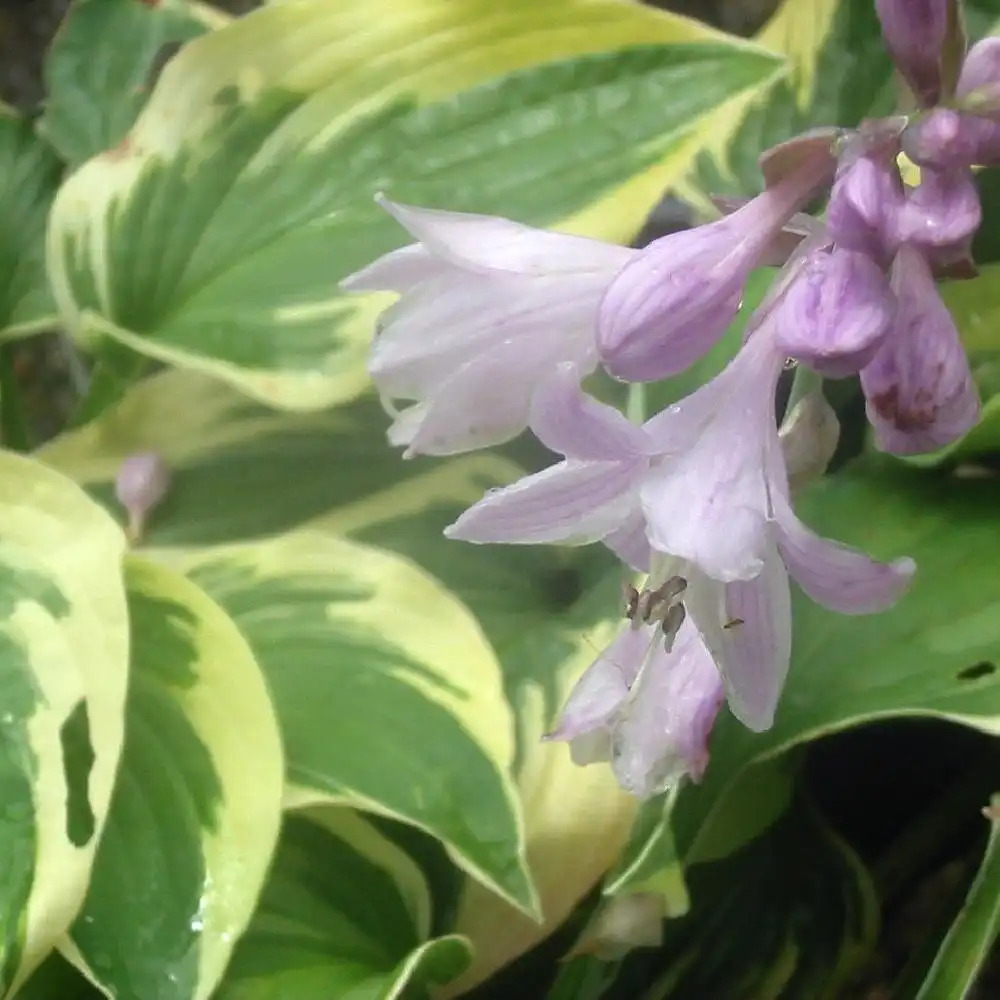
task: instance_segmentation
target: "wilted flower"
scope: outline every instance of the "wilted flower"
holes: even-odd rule
[[[942,89],[942,56],[949,25],[949,6],[955,0],[876,0],[876,6],[886,44],[897,66],[922,106],[930,106],[938,100]]]
[[[787,355],[805,363],[825,376],[840,377],[856,373],[872,359],[889,330],[895,314],[896,304],[887,279],[880,266],[866,254],[834,247],[810,253],[775,310],[774,319],[778,344]]]
[[[766,191],[726,217],[706,225],[661,237],[639,253],[612,282],[601,304],[598,333],[601,362],[615,376],[637,382],[654,381],[683,371],[712,347],[733,320],[740,307],[743,289],[751,271],[765,258],[785,226],[817,188],[828,181],[830,139],[825,140],[826,156],[818,155],[811,141],[811,155],[803,157]]]
[[[162,457],[155,452],[135,453],[123,461],[115,481],[115,496],[128,515],[127,533],[131,541],[136,541],[141,537],[147,516],[164,498],[169,488],[171,478],[169,469]]]
[[[898,252],[892,271],[892,282],[899,304],[893,329],[873,361],[860,374],[867,401],[867,411],[881,449],[903,455],[931,451],[960,438],[979,421],[980,400],[957,329],[938,292],[928,261],[918,249],[905,244]]]
[[[514,437],[525,427],[534,385],[561,362],[573,361],[582,377],[596,367],[595,325],[598,305],[612,277],[636,251],[588,239],[538,230],[499,218],[408,207],[381,198],[382,205],[420,241],[386,255],[342,283],[350,291],[398,291],[402,298],[383,314],[368,366],[384,401],[409,400],[413,403],[397,413],[389,434],[391,443],[406,446],[405,458],[419,453],[443,455],[494,445]]]

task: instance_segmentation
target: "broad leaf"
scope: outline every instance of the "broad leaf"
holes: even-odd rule
[[[151,519],[145,541],[151,548],[204,545],[266,536],[295,527],[336,510],[338,531],[378,516],[368,498],[379,495],[392,498],[384,516],[390,517],[443,497],[470,504],[500,478],[512,478],[520,472],[511,463],[492,455],[475,455],[449,463],[403,460],[384,442],[388,420],[372,395],[325,414],[285,415],[249,401],[237,391],[208,377],[182,370],[157,375],[136,385],[119,404],[95,423],[57,438],[39,452],[47,462],[74,478],[120,519],[122,514],[114,498],[114,480],[123,459],[137,451],[158,451],[174,472],[169,497]]]
[[[371,810],[418,825],[442,841],[460,865],[482,883],[531,914],[537,905],[531,880],[524,867],[522,822],[509,774],[513,753],[513,725],[494,654],[468,611],[431,578],[408,563],[382,551],[345,542],[328,533],[303,531],[268,541],[207,550],[184,564],[188,574],[218,600],[242,629],[267,674],[286,742],[290,803],[333,801]]]
[[[108,822],[99,848],[86,903],[63,950],[67,957],[115,997],[204,1000],[218,983],[235,942],[250,920],[278,834],[283,781],[282,750],[266,686],[250,648],[226,614],[192,583],[166,569],[133,557],[126,565],[132,641],[125,744]]]
[[[49,289],[45,268],[45,235],[48,213],[62,174],[62,166],[52,150],[36,136],[31,123],[0,105],[0,175],[4,179],[0,194],[0,340],[26,335],[57,325],[56,308]]]
[[[325,530],[351,534],[365,542],[394,549],[430,571],[471,607],[501,659],[506,697],[514,707],[517,730],[516,773],[523,803],[528,864],[538,885],[545,924],[541,927],[506,904],[491,903],[471,884],[463,907],[463,928],[476,936],[477,958],[466,982],[484,976],[559,924],[613,862],[626,837],[635,802],[617,788],[607,768],[576,768],[563,745],[539,743],[540,734],[550,729],[571,686],[610,636],[618,616],[620,579],[613,559],[603,551],[471,546],[443,539],[441,528],[488,489],[519,476],[520,468],[494,454],[405,462],[383,441],[387,419],[372,400],[362,399],[323,416],[280,416],[241,399],[234,391],[190,372],[160,374],[135,388],[121,404],[94,425],[65,436],[44,450],[47,459],[79,479],[113,510],[112,481],[123,457],[147,447],[164,453],[175,470],[171,494],[151,520],[147,537],[150,556],[177,563],[201,545],[286,531],[311,520]],[[394,610],[386,618],[385,631],[399,642],[406,636]]]
[[[38,128],[67,163],[74,166],[121,143],[150,93],[158,59],[175,45],[203,34],[210,20],[205,9],[183,0],[159,0],[154,4],[133,0],[73,0],[47,55],[45,66],[46,106]]]
[[[339,279],[408,238],[372,200],[379,189],[405,201],[502,215],[605,237],[629,238],[668,183],[688,167],[701,141],[703,118],[736,96],[754,91],[784,71],[782,59],[676,16],[613,0],[533,0],[498,6],[485,0],[454,3],[385,0],[307,1],[264,8],[190,43],[168,64],[134,128],[117,148],[86,163],[62,188],[52,215],[49,272],[64,321],[83,339],[106,335],[160,360],[200,368],[282,408],[308,410],[353,397],[367,384],[363,361],[383,296],[350,297],[336,290]]]
[[[0,996],[5,996],[40,962],[72,921],[83,900],[100,831],[104,825],[122,743],[124,702],[127,677],[127,611],[119,567],[125,539],[111,520],[71,482],[33,460],[0,451],[0,688],[3,692],[0,731],[0,855],[4,858],[0,892]]]
[[[475,546],[442,539],[442,529],[464,506],[454,495],[433,494],[415,483],[408,487],[426,498],[421,508],[407,502],[407,494],[394,489],[376,495],[353,513],[349,530],[357,537],[401,552],[432,572],[472,609],[500,658],[506,696],[514,710],[517,729],[516,777],[523,804],[529,866],[539,891],[543,924],[539,925],[469,882],[460,900],[456,929],[472,940],[476,956],[468,973],[449,989],[449,995],[471,987],[539,941],[562,922],[611,865],[626,840],[637,801],[618,788],[607,766],[580,768],[571,762],[566,745],[541,742],[542,735],[551,729],[573,684],[619,627],[621,574],[614,559],[601,548],[576,551],[544,547]],[[335,511],[327,523],[343,523]]]
[[[643,996],[650,1000],[704,1000],[708,997],[777,998],[784,1000],[832,1000],[868,954],[874,942],[878,920],[876,899],[870,878],[850,849],[831,831],[810,806],[799,801],[763,835],[721,861],[695,866],[688,874],[693,909],[683,919],[665,922],[664,947],[656,963],[666,968]]]
[[[428,941],[426,928],[417,921],[397,883],[392,856],[398,849],[346,810],[326,810],[308,817],[293,814],[286,818],[274,865],[252,925],[235,952],[229,972],[216,996],[221,1000],[271,1000],[275,997],[345,997],[386,1000],[400,996],[424,996],[427,985],[452,979],[468,962],[468,946],[458,935]]]

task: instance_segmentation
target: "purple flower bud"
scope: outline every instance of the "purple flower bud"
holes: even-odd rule
[[[917,247],[902,245],[892,268],[892,283],[899,305],[893,329],[873,361],[861,373],[861,381],[867,400],[867,410],[880,449],[902,455],[930,452],[960,438],[979,421],[980,402],[958,331],[937,290],[929,263]]]
[[[902,147],[908,157],[921,166],[942,169],[952,169],[975,165],[1000,165],[1000,124],[976,115],[961,113],[952,109],[938,108],[910,125],[903,134]]]
[[[971,238],[980,225],[982,215],[978,191],[970,168],[954,168],[947,171],[925,166],[918,186],[908,191],[905,205],[900,213],[898,235],[901,242],[914,243],[924,248],[941,248],[963,243]]]
[[[948,34],[950,0],[876,0],[876,7],[885,40],[895,62],[920,104],[925,107],[933,105],[939,98],[942,86],[942,53]]]
[[[712,347],[734,319],[740,307],[743,288],[750,272],[758,265],[786,223],[828,177],[814,156],[805,159],[805,165],[787,174],[772,187],[729,216],[704,226],[668,235],[652,243],[623,267],[608,289],[599,311],[597,341],[602,364],[614,376],[639,383],[661,379],[685,370]]]
[[[871,361],[890,329],[897,307],[887,279],[879,266],[867,254],[836,248],[832,252],[818,251],[811,254],[774,313],[777,345],[788,355],[831,377],[843,377],[856,373]]]
[[[155,453],[137,453],[126,458],[122,464],[115,482],[115,496],[128,514],[128,535],[134,541],[140,537],[147,516],[165,497],[170,484],[170,472],[162,457]]]
[[[981,40],[971,47],[965,58],[955,93],[961,100],[962,106],[968,110],[986,114],[994,114],[1000,111],[1000,37],[990,37]]]
[[[829,233],[838,246],[868,255],[887,264],[893,254],[899,214],[904,204],[903,185],[894,156],[880,151],[861,155],[843,164],[832,188],[829,204],[827,222]]]

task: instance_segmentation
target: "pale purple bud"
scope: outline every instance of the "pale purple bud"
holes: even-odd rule
[[[867,400],[867,413],[874,427],[878,446],[885,451],[903,455],[933,451],[960,438],[979,421],[980,401],[961,340],[950,313],[940,298],[929,264],[918,248],[903,244],[893,265],[892,282],[899,304],[893,329],[873,361],[861,373],[861,381]]]
[[[827,215],[827,224],[830,235],[838,246],[868,255],[887,264],[893,254],[898,215],[904,204],[903,184],[894,157],[883,153],[872,153],[859,156],[843,163],[832,188]]]
[[[1000,37],[989,37],[981,40],[970,48],[963,64],[956,91],[962,107],[970,111],[986,114],[994,114],[1000,111]]]
[[[672,234],[653,242],[623,268],[609,287],[599,310],[597,341],[602,364],[613,376],[636,382],[657,380],[682,372],[708,351],[728,328],[740,308],[743,286],[784,226],[828,176],[817,171],[814,159],[808,159],[804,168],[790,174],[730,216],[704,226]]]
[[[876,0],[876,7],[887,46],[898,68],[922,106],[931,106],[939,99],[942,86],[942,54],[948,34],[950,0]]]
[[[895,313],[896,305],[887,279],[879,265],[863,253],[836,248],[832,252],[820,251],[811,254],[774,313],[776,341],[783,352],[825,375],[841,378],[856,373],[871,361],[890,329]]]
[[[808,393],[798,400],[782,421],[779,431],[779,438],[787,474],[790,493],[795,494],[823,475],[832,459],[839,441],[840,427],[836,413],[827,401],[821,387]]]
[[[759,158],[759,165],[768,188],[776,187],[785,180],[805,172],[818,177],[833,176],[837,166],[835,149],[844,134],[844,129],[830,126],[811,129],[773,146],[764,151]]]
[[[941,248],[961,244],[970,239],[980,225],[982,215],[978,191],[970,168],[954,168],[947,171],[926,166],[922,171],[920,185],[908,191],[905,205],[900,213],[898,235],[901,242],[914,243],[924,248]]]
[[[166,496],[171,480],[169,469],[160,455],[150,452],[134,454],[124,460],[115,481],[115,496],[128,514],[128,535],[133,542],[140,538],[147,516]]]
[[[902,147],[907,156],[920,166],[943,169],[967,167],[973,165],[995,165],[1000,163],[1000,124],[989,119],[944,108],[937,108],[910,125],[903,134]]]

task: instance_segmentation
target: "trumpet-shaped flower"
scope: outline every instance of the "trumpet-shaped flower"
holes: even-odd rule
[[[493,445],[514,437],[525,428],[533,387],[559,364],[571,360],[583,377],[597,366],[595,329],[598,306],[611,279],[637,251],[588,239],[533,229],[501,218],[414,208],[381,199],[382,204],[419,242],[387,254],[342,283],[350,291],[395,291],[402,297],[382,315],[368,365],[381,396],[396,417],[388,433],[392,444],[405,446],[405,458],[419,453],[445,455]],[[402,411],[393,409],[397,400],[411,401]]]
[[[575,374],[563,370],[541,388],[533,406],[532,427],[547,446],[567,456],[563,462],[487,495],[445,531],[451,537],[469,541],[518,543],[603,541],[635,567],[652,569],[654,582],[676,575],[688,581],[684,604],[722,674],[732,712],[747,726],[760,731],[771,724],[788,665],[790,645],[789,572],[812,599],[843,613],[863,613],[887,608],[906,587],[914,566],[908,559],[885,565],[812,534],[796,517],[788,501],[788,481],[774,414],[774,389],[784,358],[768,328],[760,327],[723,372],[693,394],[637,428],[614,410],[581,395]]]
[[[684,621],[669,652],[656,625],[627,626],[584,673],[568,699],[556,729],[546,739],[568,741],[574,762],[581,765],[609,761],[621,786],[643,799],[662,791],[688,776],[699,781],[708,763],[710,734],[724,699],[723,683],[699,632],[690,621]]]

